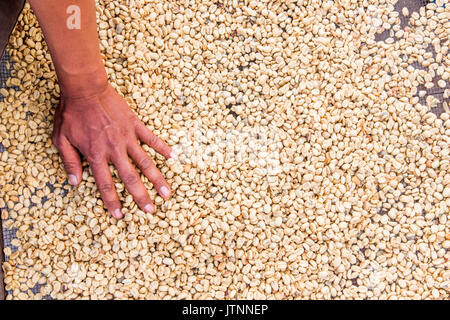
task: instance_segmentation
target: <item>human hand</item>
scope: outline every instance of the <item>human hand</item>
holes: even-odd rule
[[[170,188],[150,157],[141,147],[138,140],[140,140],[167,158],[176,158],[175,154],[168,145],[151,132],[132,111],[124,99],[108,84],[100,93],[81,97],[61,97],[61,101],[55,112],[54,130],[52,140],[61,155],[64,166],[69,176],[69,181],[74,185],[78,185],[82,178],[82,169],[80,157],[77,149],[83,154],[88,161],[104,203],[108,210],[115,218],[119,219],[123,217],[120,201],[114,185],[108,163],[112,163],[116,168],[125,186],[141,209],[150,213],[154,212],[155,208],[146,189],[129,157],[133,160],[143,173],[153,184],[161,196],[167,199],[170,195]]]

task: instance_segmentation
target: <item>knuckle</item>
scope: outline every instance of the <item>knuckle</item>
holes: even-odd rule
[[[150,132],[149,131],[148,138],[149,144],[152,146],[154,146],[158,145],[159,141],[158,137],[154,134]]]
[[[97,165],[102,163],[104,159],[103,155],[101,153],[95,152],[90,152],[88,156],[86,156],[86,157],[88,161],[91,165]]]
[[[137,183],[138,183],[139,179],[135,174],[125,174],[122,180],[126,185],[133,185]]]
[[[130,131],[128,127],[124,127],[120,128],[120,133],[122,137],[129,138],[130,136]]]
[[[114,135],[111,135],[107,140],[106,145],[108,149],[111,154],[121,154],[125,148],[124,147],[124,143],[122,142],[127,140],[126,139],[120,138]]]
[[[78,163],[73,161],[71,161],[63,160],[64,167],[66,171],[71,171],[78,168]]]
[[[145,157],[144,158],[139,161],[138,160],[138,165],[141,170],[146,170],[152,167],[152,161],[149,159]]]
[[[108,193],[114,191],[114,185],[110,183],[103,183],[98,185],[98,188],[101,193]]]
[[[110,142],[108,145],[108,147],[111,153],[114,154],[121,154],[123,150],[123,147],[118,143]]]

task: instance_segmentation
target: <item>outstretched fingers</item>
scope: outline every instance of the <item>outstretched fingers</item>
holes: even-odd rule
[[[130,156],[136,164],[144,174],[153,184],[160,195],[165,199],[169,198],[171,193],[169,185],[164,178],[152,160],[144,150],[140,146],[137,142],[131,144],[128,148],[128,152]]]

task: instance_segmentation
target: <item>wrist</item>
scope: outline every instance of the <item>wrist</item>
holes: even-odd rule
[[[108,78],[105,69],[103,65],[89,67],[81,66],[77,69],[79,70],[61,68],[57,73],[62,96],[67,99],[70,98],[82,98],[92,96],[102,92],[108,87]]]

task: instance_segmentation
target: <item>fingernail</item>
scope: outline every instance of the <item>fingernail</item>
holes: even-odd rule
[[[153,213],[155,211],[155,207],[153,205],[149,204],[148,204],[144,206],[144,211],[148,213]]]
[[[115,209],[112,214],[114,218],[115,217],[116,219],[120,219],[124,216],[123,215],[120,209]]]
[[[78,180],[76,176],[72,174],[69,174],[68,178],[69,178],[70,183],[75,186],[76,185],[78,184]]]
[[[170,195],[170,190],[165,186],[164,186],[160,188],[160,194],[165,198],[169,197]]]
[[[178,155],[174,152],[172,151],[169,156],[171,159],[177,160],[178,159]]]

